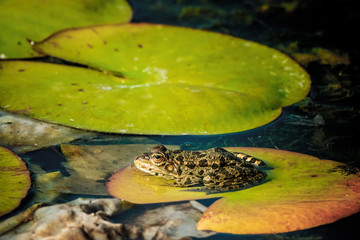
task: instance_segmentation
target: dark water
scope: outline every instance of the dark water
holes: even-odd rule
[[[284,6],[297,1],[276,1],[266,0],[243,1],[227,0],[223,1],[205,0],[190,1],[184,0],[131,0],[134,11],[133,22],[152,22],[186,26],[222,32],[262,43],[279,49],[297,41],[299,52],[308,52],[315,47],[320,47],[348,55],[351,63],[347,65],[341,64],[335,66],[314,62],[304,67],[310,74],[312,81],[312,88],[308,99],[292,106],[284,108],[283,114],[273,122],[263,127],[239,133],[221,135],[199,136],[145,136],[163,144],[180,145],[183,150],[197,150],[215,147],[242,146],[275,148],[303,153],[324,159],[329,159],[354,165],[360,168],[360,152],[358,137],[360,132],[359,121],[360,72],[359,67],[359,36],[353,35],[357,30],[353,25],[359,22],[358,1],[300,1],[291,11]],[[246,236],[219,234],[206,239],[360,239],[359,213],[333,223],[311,229],[282,234]],[[49,172],[59,170],[66,176],[68,174],[61,164],[65,159],[58,146],[26,153],[21,157]],[[100,140],[93,142],[78,140],[76,144],[115,144],[140,143],[143,136],[129,135],[111,135],[101,134]],[[79,195],[63,195],[55,201],[64,202],[80,197]],[[31,204],[32,193],[30,193],[18,211]],[[333,90],[327,86],[336,83],[341,89]],[[206,205],[210,205],[212,200],[201,200]],[[194,14],[192,10],[198,8],[201,14]]]
[[[337,160],[344,162],[354,162],[352,154],[348,153],[349,158],[345,158],[333,159],[340,154],[333,155],[328,149],[321,149],[314,146],[310,147],[314,131],[318,128],[323,128],[323,125],[317,126],[306,118],[294,118],[296,111],[295,107],[287,107],[279,118],[265,126],[244,132],[238,133],[220,135],[200,136],[146,136],[165,145],[180,145],[183,150],[194,150],[205,149],[217,146],[247,146],[276,148],[309,154],[317,157]],[[354,215],[340,220],[334,223],[310,229],[281,234],[259,235],[244,235],[218,234],[205,239],[297,239],[301,238],[308,239],[355,239],[360,236],[360,229],[357,227],[360,220],[360,213]],[[58,146],[55,146],[23,154],[23,156],[27,161],[40,166],[44,170],[48,172],[59,170],[66,176],[68,174],[65,168],[60,164],[66,160]],[[79,140],[75,143],[80,144],[93,145],[110,144],[127,144],[137,142],[141,142],[144,136],[128,135],[112,135],[100,134],[99,139],[95,142]],[[138,207],[129,211],[113,221],[118,222],[126,222],[131,223],[131,219],[142,213],[143,211],[167,205],[168,204],[150,204]],[[59,196],[53,203],[62,203],[73,200],[79,197],[110,197],[108,196],[98,196],[69,194]],[[33,191],[31,192],[18,211],[32,204]],[[206,206],[210,205],[216,200],[211,199],[198,201]],[[301,121],[302,124],[308,125],[299,125]]]

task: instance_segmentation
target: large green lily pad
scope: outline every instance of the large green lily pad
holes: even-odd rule
[[[338,162],[327,160],[321,160],[311,156],[293,152],[272,149],[235,147],[226,149],[232,151],[243,152],[264,160],[272,170],[267,170],[268,176],[263,184],[247,189],[239,191],[211,194],[191,190],[198,187],[184,189],[170,186],[169,180],[146,174],[130,166],[117,171],[109,180],[107,186],[109,193],[118,198],[137,203],[151,203],[211,198],[220,198],[206,210],[198,224],[197,229],[240,234],[254,234],[288,232],[313,227],[332,222],[360,211],[360,174],[350,174],[343,169],[345,165]]]
[[[31,184],[30,173],[27,168],[25,163],[13,152],[5,148],[0,146],[0,210],[0,216],[10,212],[17,207],[18,207],[22,199],[26,196]]]
[[[67,28],[113,23],[128,22],[132,15],[132,11],[126,0],[114,0],[110,1],[96,0],[83,0],[81,1],[67,0],[56,1],[52,0],[0,0],[0,27],[1,31],[0,40],[0,58],[20,58],[37,56],[38,54],[32,50],[31,45],[28,41],[40,41],[49,35],[59,30]]]
[[[309,76],[301,67],[287,56],[274,49],[252,42],[226,35],[187,28],[148,24],[121,24],[61,31],[35,46],[37,51],[89,66],[100,71],[51,64],[28,62],[1,62],[0,76],[1,88],[0,107],[7,111],[19,113],[39,119],[80,128],[107,132],[145,134],[216,134],[243,131],[266,124],[278,117],[282,107],[298,101],[306,96],[310,87]]]

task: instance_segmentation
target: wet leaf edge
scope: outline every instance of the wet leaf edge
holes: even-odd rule
[[[4,147],[0,146],[0,154],[3,155],[7,155],[12,158],[17,160],[17,166],[14,167],[21,170],[15,170],[14,172],[16,176],[23,178],[20,180],[25,181],[24,185],[25,185],[19,193],[19,198],[17,198],[11,197],[11,203],[7,210],[0,212],[0,216],[2,216],[8,213],[9,213],[18,207],[22,201],[27,195],[30,189],[31,185],[31,181],[30,172],[26,164],[19,156],[9,149],[8,149]],[[0,197],[0,202],[3,202],[3,196]],[[1,185],[9,183],[7,182],[2,182]],[[12,178],[8,181],[11,182]],[[0,174],[3,170],[2,168]],[[6,167],[5,170],[6,172]]]

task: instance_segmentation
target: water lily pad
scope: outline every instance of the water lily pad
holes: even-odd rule
[[[286,232],[309,228],[332,222],[358,212],[360,208],[360,175],[344,171],[344,164],[328,160],[321,160],[315,157],[298,153],[272,149],[256,148],[245,148],[235,147],[226,149],[230,151],[243,152],[264,160],[272,170],[267,170],[268,176],[263,184],[244,190],[231,192],[212,194],[196,191],[192,188],[171,187],[169,180],[143,173],[133,167],[127,167],[118,171],[109,179],[107,186],[109,193],[114,196],[134,203],[151,203],[210,198],[220,198],[206,210],[198,224],[197,229],[240,234],[253,234]]]
[[[0,147],[0,211],[0,216],[10,212],[17,207],[18,207],[22,199],[26,196],[31,184],[30,175],[25,163],[14,153],[6,148]]]
[[[0,42],[0,58],[20,58],[37,56],[38,54],[32,50],[31,45],[28,41],[40,41],[49,35],[59,30],[66,28],[95,25],[110,23],[128,22],[132,15],[132,11],[126,0],[114,0],[110,1],[94,0],[79,1],[67,0],[57,1],[45,0],[0,0],[0,27],[1,31]]]
[[[35,46],[37,51],[102,70],[102,72],[86,69],[40,63],[14,62],[2,62],[0,77],[2,88],[0,106],[7,111],[13,111],[42,120],[63,124],[78,128],[109,132],[141,134],[215,134],[236,132],[250,129],[266,124],[278,117],[282,108],[300,100],[307,95],[310,85],[309,76],[301,67],[287,56],[274,49],[252,42],[226,35],[187,28],[148,24],[120,24],[61,31]]]

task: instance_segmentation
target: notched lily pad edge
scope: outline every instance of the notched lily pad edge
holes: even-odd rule
[[[271,47],[254,41],[241,38],[231,35],[223,33],[189,27],[180,26],[176,26],[168,24],[150,23],[143,22],[135,23],[126,23],[104,24],[96,25],[85,27],[80,27],[64,29],[54,33],[49,36],[40,42],[36,42],[33,46],[33,50],[46,55],[59,59],[63,60],[51,54],[46,53],[37,45],[40,45],[52,38],[65,32],[74,30],[91,29],[96,33],[95,28],[105,26],[121,26],[125,25],[144,26],[149,26],[161,28],[166,27],[185,29],[213,34],[230,38],[243,40],[259,47],[269,49],[282,55],[287,57],[301,69],[306,76],[307,79],[309,79],[309,83],[304,92],[306,92],[305,97],[309,94],[311,87],[311,80],[309,74],[305,70],[302,65],[293,58],[280,50]],[[188,136],[197,135],[208,135],[206,136],[225,134],[230,134],[242,132],[250,130],[264,126],[277,120],[281,116],[283,111],[282,108],[288,106],[290,106],[297,102],[293,102],[293,103],[282,106],[276,109],[268,109],[268,111],[274,111],[273,118],[269,121],[257,126],[255,126],[249,129],[247,127],[245,130],[241,129],[237,131],[213,133],[208,134],[206,131],[200,131],[200,130],[195,133],[177,133],[173,134],[165,132],[152,133],[140,132],[132,132],[128,134],[141,135],[190,135]],[[64,60],[64,61],[69,63],[70,65],[74,64],[74,65],[101,72],[105,74],[110,75],[109,74],[116,77],[123,78],[122,72],[113,71],[109,70],[103,70],[93,66],[79,63],[75,61],[68,60]],[[112,131],[100,131],[89,129],[84,129],[90,131],[121,134],[126,134],[127,129],[120,129],[116,132]],[[73,128],[79,129],[83,129],[75,127]],[[298,102],[302,100],[296,101]]]

